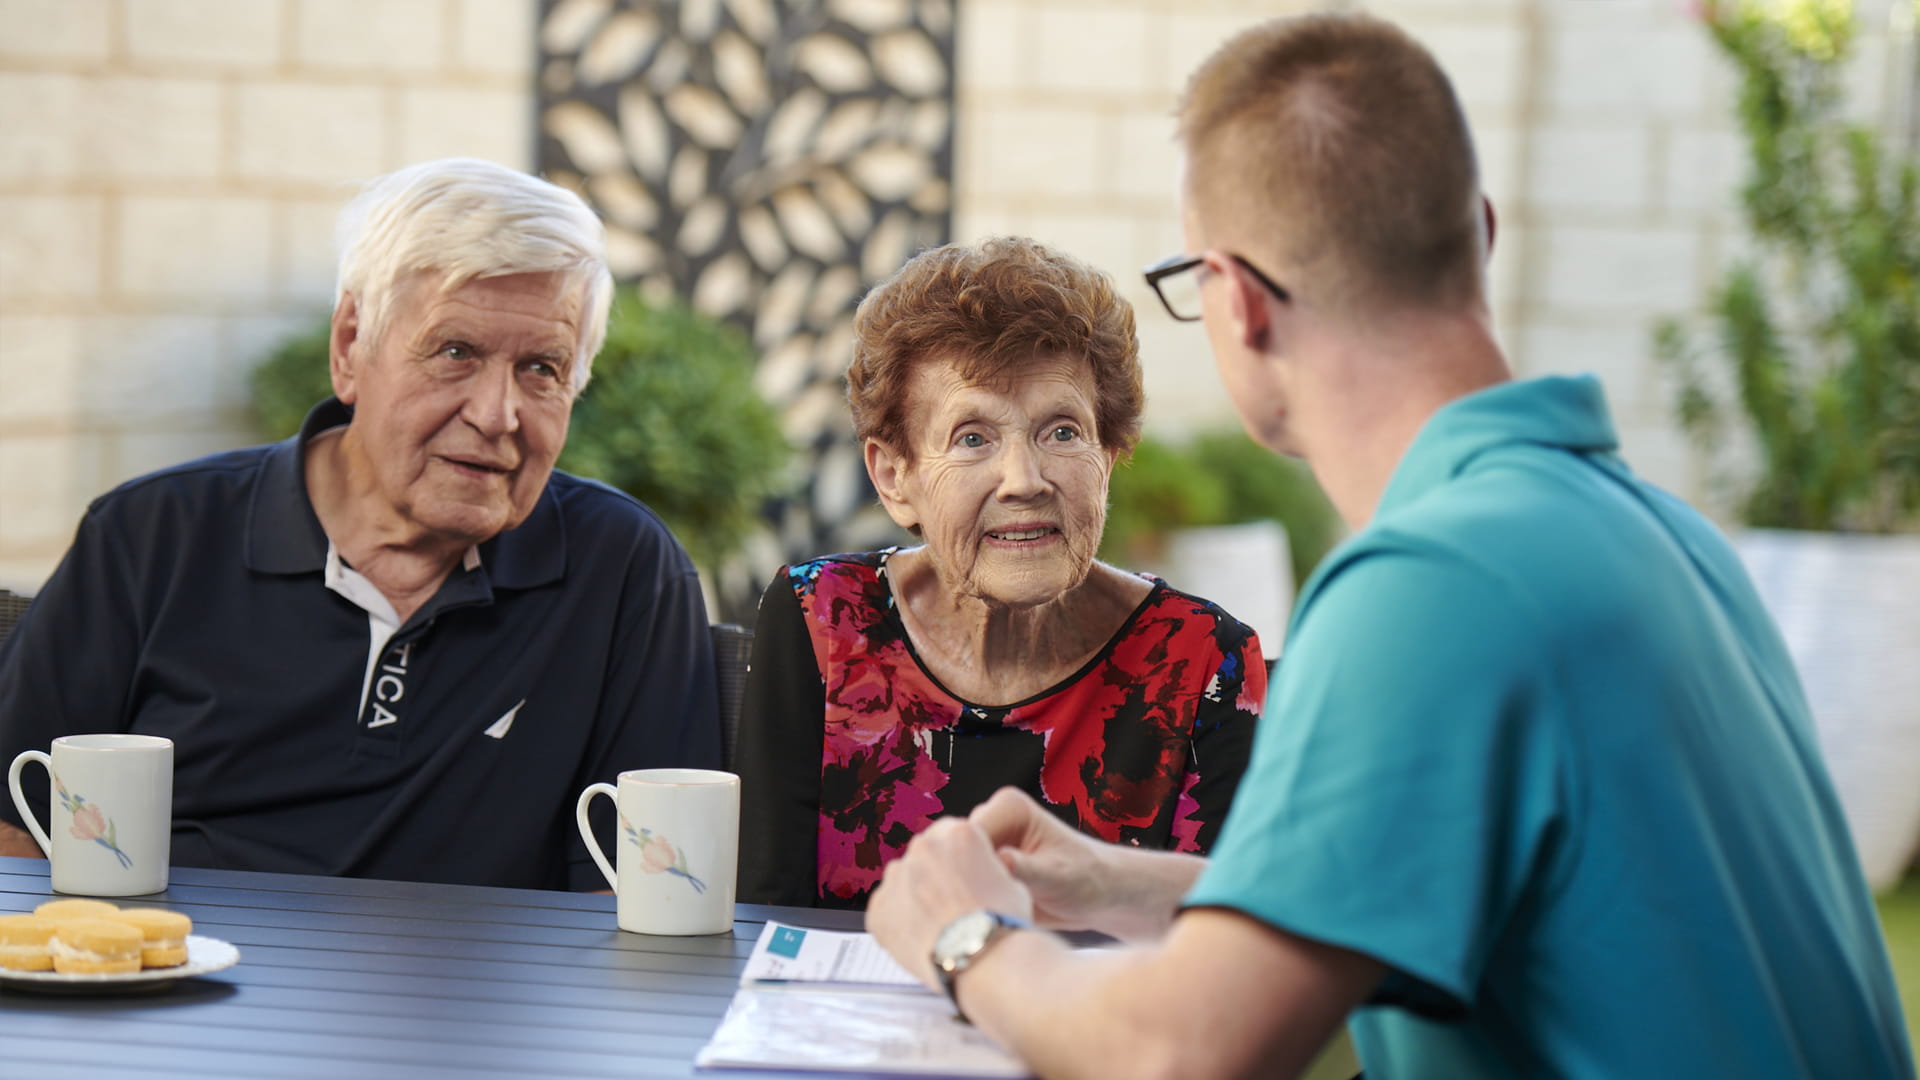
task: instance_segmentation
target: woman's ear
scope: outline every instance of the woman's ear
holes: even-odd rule
[[[916,530],[919,524],[918,515],[908,491],[906,481],[911,467],[902,455],[874,439],[866,439],[863,448],[864,459],[869,476],[883,507],[897,525],[910,531]]]

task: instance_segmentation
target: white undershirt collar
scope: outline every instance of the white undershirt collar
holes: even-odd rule
[[[329,537],[324,570],[324,581],[327,588],[342,596],[367,613],[369,627],[369,646],[360,702],[355,714],[356,720],[364,713],[374,674],[390,640],[400,627],[401,621],[388,598],[370,581],[342,560],[333,541]],[[470,572],[483,564],[477,546],[470,546],[462,559],[462,568]]]

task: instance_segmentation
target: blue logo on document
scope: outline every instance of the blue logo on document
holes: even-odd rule
[[[806,937],[806,930],[784,926],[777,928],[768,946],[768,951],[773,954],[791,959],[796,958]]]

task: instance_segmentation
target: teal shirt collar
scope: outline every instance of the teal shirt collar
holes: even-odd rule
[[[1456,477],[1481,453],[1506,445],[1524,443],[1560,448],[1579,453],[1612,453],[1618,449],[1618,441],[1601,383],[1592,375],[1550,377],[1501,383],[1450,402],[1427,420],[1397,466],[1376,509],[1375,519],[1413,502]]]

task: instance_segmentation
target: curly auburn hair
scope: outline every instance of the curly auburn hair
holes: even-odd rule
[[[924,364],[951,362],[964,380],[975,385],[1007,385],[1034,360],[1065,356],[1087,359],[1095,382],[1096,441],[1127,455],[1138,441],[1144,396],[1133,312],[1106,273],[1025,237],[997,237],[975,245],[952,244],[920,253],[864,297],[854,316],[853,358],[847,373],[848,397],[857,438],[875,440],[911,460],[913,443],[906,436],[908,389],[914,371]]]

